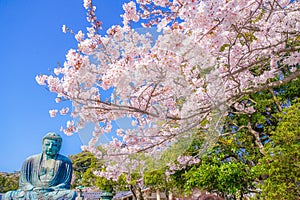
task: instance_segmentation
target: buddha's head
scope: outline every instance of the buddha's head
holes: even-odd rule
[[[54,132],[49,132],[51,133],[47,133],[43,138],[42,149],[44,154],[51,158],[55,157],[59,152],[61,147],[62,141],[62,139],[60,135]]]

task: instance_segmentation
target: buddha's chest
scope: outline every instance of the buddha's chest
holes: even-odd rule
[[[43,160],[40,166],[39,175],[40,180],[43,181],[47,182],[48,181],[52,180],[53,176],[54,178],[55,172],[55,160],[51,159],[49,160]]]

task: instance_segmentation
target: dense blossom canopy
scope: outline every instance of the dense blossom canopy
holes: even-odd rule
[[[84,0],[84,6],[87,10],[90,26],[85,33],[79,30],[75,37],[78,42],[78,49],[70,49],[66,56],[66,60],[63,66],[54,69],[55,76],[40,75],[36,77],[39,84],[48,86],[50,91],[57,93],[57,102],[69,99],[72,103],[72,111],[65,107],[60,111],[55,109],[50,111],[50,116],[69,113],[76,121],[68,121],[64,132],[69,135],[91,122],[96,125],[89,145],[84,148],[107,160],[106,176],[116,177],[125,172],[141,165],[141,160],[136,161],[130,156],[134,153],[143,152],[150,155],[163,150],[179,140],[190,138],[193,132],[200,129],[207,130],[207,140],[213,140],[218,135],[222,117],[226,114],[226,107],[234,105],[238,111],[249,113],[254,111],[252,105],[242,105],[239,101],[244,95],[280,85],[300,75],[299,65],[300,59],[299,51],[300,35],[300,5],[298,1],[280,0],[158,0],[136,0],[124,4],[123,25],[116,25],[107,30],[107,35],[100,35],[97,30],[102,27],[95,14],[95,7],[90,0]],[[116,135],[109,144],[103,145],[105,153],[98,151],[94,148],[100,135],[110,133],[113,128],[113,122],[126,117],[132,121],[131,129],[116,129]],[[134,28],[138,23],[145,28],[156,27],[159,34],[142,33]],[[282,76],[280,72],[283,67],[290,71],[289,76]],[[104,90],[114,91],[109,95]],[[63,31],[69,30],[64,26]]]

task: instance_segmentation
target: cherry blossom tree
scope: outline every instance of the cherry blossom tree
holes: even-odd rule
[[[240,112],[252,113],[254,108],[250,105],[244,105],[240,101],[245,95],[275,87],[288,82],[299,76],[300,48],[300,5],[298,1],[278,0],[135,0],[124,4],[123,24],[112,26],[103,36],[99,32],[102,22],[97,19],[95,12],[96,8],[91,0],[84,0],[84,6],[87,10],[87,19],[91,26],[87,28],[87,32],[79,31],[74,35],[79,47],[68,51],[64,65],[54,69],[55,75],[40,75],[35,78],[40,85],[46,85],[51,92],[57,93],[56,102],[68,100],[72,102],[72,108],[52,109],[49,115],[68,114],[75,120],[68,121],[64,132],[68,135],[78,131],[91,121],[95,127],[91,140],[83,149],[88,150],[107,161],[106,171],[99,172],[100,175],[115,179],[123,173],[138,170],[142,173],[146,166],[145,156],[154,156],[179,143],[179,150],[187,144],[180,145],[180,141],[190,141],[195,131],[201,130],[206,131],[204,149],[208,147],[222,131],[222,117],[226,115],[226,107],[234,105]],[[102,145],[105,151],[99,151],[95,148],[100,135],[111,134],[113,130],[115,135],[109,143]],[[114,122],[125,118],[131,121],[131,128],[114,130]],[[139,32],[136,27],[156,28],[159,33],[157,38],[152,34]],[[68,33],[69,29],[64,26],[62,30]],[[283,69],[289,72],[282,74]]]

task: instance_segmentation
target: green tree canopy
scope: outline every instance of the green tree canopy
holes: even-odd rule
[[[256,166],[256,170],[258,171],[258,175],[268,176],[260,185],[262,192],[261,196],[265,199],[288,199],[293,200],[299,198],[300,194],[300,169],[299,171],[300,164],[299,160],[300,156],[300,102],[297,103],[286,109],[282,113],[278,113],[277,116],[280,120],[274,132],[271,132],[271,141],[266,146],[266,150],[267,154],[261,159],[259,165]]]

